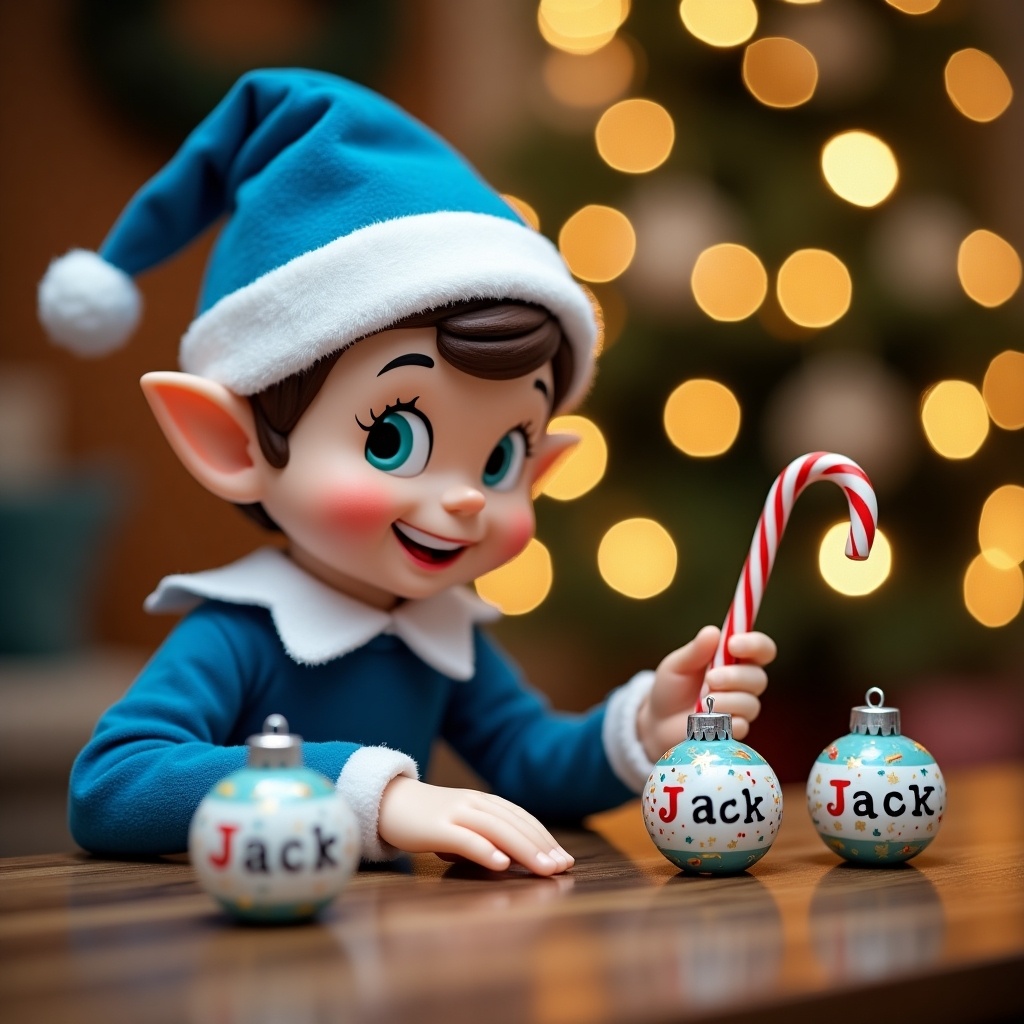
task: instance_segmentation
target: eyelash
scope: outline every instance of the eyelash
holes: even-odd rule
[[[532,456],[534,452],[534,446],[532,438],[532,421],[524,421],[516,426],[513,430],[518,430],[524,438],[525,442],[525,457],[528,458]]]
[[[364,432],[369,432],[376,423],[392,412],[399,411],[413,411],[422,417],[422,414],[416,408],[416,404],[419,400],[419,395],[408,401],[397,399],[393,404],[387,404],[381,413],[376,414],[371,407],[369,412],[371,424],[364,424],[357,415],[355,418],[358,425]]]

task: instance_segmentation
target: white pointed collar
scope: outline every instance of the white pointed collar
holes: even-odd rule
[[[178,574],[165,577],[145,602],[147,612],[186,613],[206,599],[263,607],[269,610],[279,637],[288,655],[299,664],[319,665],[356,650],[380,634],[398,635],[426,664],[455,679],[468,680],[474,675],[473,624],[500,618],[500,613],[464,587],[452,587],[427,599],[406,601],[390,611],[376,609],[340,592],[307,573],[280,550],[264,547],[227,566],[191,574]]]

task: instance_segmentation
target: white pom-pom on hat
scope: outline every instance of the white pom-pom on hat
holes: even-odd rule
[[[140,319],[142,306],[141,297],[131,277],[93,251],[74,249],[51,263],[38,288],[38,311],[40,320],[53,341],[81,356],[102,356],[120,347],[134,331]]]

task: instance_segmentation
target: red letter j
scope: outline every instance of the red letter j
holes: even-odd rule
[[[683,786],[663,786],[663,792],[668,795],[669,802],[668,807],[662,806],[659,810],[659,816],[661,820],[667,823],[675,819],[677,812],[677,804],[678,794],[683,791]]]
[[[210,862],[214,867],[221,868],[226,867],[230,860],[232,836],[238,830],[239,826],[235,825],[219,825],[218,829],[223,835],[223,849],[218,855],[211,854],[209,858]]]
[[[842,814],[844,810],[844,789],[850,785],[850,780],[834,780],[829,780],[829,784],[835,787],[836,793],[835,798],[835,802],[827,805],[826,808],[831,815],[838,816]]]

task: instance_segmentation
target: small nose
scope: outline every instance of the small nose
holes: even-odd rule
[[[486,503],[485,495],[479,490],[469,486],[460,485],[450,487],[442,494],[441,501],[442,507],[451,514],[467,516],[476,514],[483,510]]]

